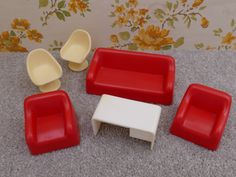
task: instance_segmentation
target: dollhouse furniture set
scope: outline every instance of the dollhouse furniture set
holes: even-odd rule
[[[129,129],[129,136],[150,142],[153,150],[159,120],[161,115],[161,107],[155,104],[171,105],[173,103],[175,76],[175,60],[170,56],[165,55],[126,51],[104,48],[97,48],[94,54],[87,72],[86,83],[86,90],[88,94],[102,95],[91,120],[93,132],[97,134],[102,123],[106,123],[119,126],[124,127]],[[62,68],[53,56],[47,51],[43,49],[37,49],[29,52],[26,63],[28,74],[32,82],[38,87],[40,91],[45,93],[38,94],[27,97],[24,102],[25,122],[25,138],[30,151],[34,155],[39,154],[73,146],[80,144],[80,139],[79,130],[76,113],[68,95],[65,91],[58,90],[61,85],[59,80],[62,76]],[[211,150],[217,150],[229,115],[232,98],[229,94],[209,87],[198,84],[191,84],[184,95],[170,129],[170,132],[175,135]],[[80,71],[85,70],[88,66],[87,57],[91,49],[91,38],[88,32],[81,29],[74,31],[60,51],[61,58],[69,62],[68,66],[73,71]]]

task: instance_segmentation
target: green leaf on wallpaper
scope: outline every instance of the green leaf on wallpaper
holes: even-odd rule
[[[118,5],[119,1],[120,0],[115,0],[115,4],[116,2]]]
[[[172,3],[168,1],[167,0],[166,5],[167,9],[170,11],[172,8]]]
[[[136,44],[132,43],[128,45],[128,50],[137,50],[138,48]]]
[[[63,0],[59,2],[57,6],[58,6],[59,9],[63,8],[65,5],[65,0]]]
[[[187,28],[190,28],[191,24],[191,22],[190,17],[187,24]]]
[[[178,0],[174,5],[173,7],[175,11],[178,7],[179,3],[179,2]]]
[[[220,28],[213,30],[214,36],[216,36],[220,37],[222,32],[223,32],[221,28]]]
[[[116,22],[114,22],[111,26],[113,29],[116,25]]]
[[[169,18],[167,21],[167,25],[170,27],[175,28],[174,25],[174,20]]]
[[[178,18],[174,16],[172,17],[174,21],[178,21]]]
[[[126,41],[130,39],[130,33],[127,31],[123,32],[118,33],[119,37],[123,40]]]
[[[193,16],[192,14],[191,18],[192,20],[197,21],[197,19],[194,14]]]
[[[110,12],[112,13],[108,16],[111,17],[115,17],[116,16],[114,12]]]
[[[194,45],[196,49],[200,49],[204,47],[204,44],[203,43],[199,43]]]
[[[146,18],[147,20],[151,19],[151,16],[147,15]]]
[[[55,40],[53,41],[55,46],[58,46],[58,42],[59,41]]]
[[[165,12],[161,9],[156,9],[155,12],[156,16],[158,14],[165,14]]]
[[[135,32],[138,28],[139,27],[135,27],[135,26],[131,28],[131,32]]]
[[[129,8],[130,5],[127,1],[125,4],[126,8]]]
[[[11,37],[12,36],[16,36],[16,34],[12,29],[10,32]]]
[[[231,27],[234,27],[235,23],[235,20],[233,18],[231,21],[231,25],[230,23]]]
[[[203,6],[199,8],[199,10],[203,10],[208,6]]]
[[[65,21],[65,16],[63,15],[64,14],[58,11],[56,12],[56,16],[57,16],[59,20],[61,20]]]
[[[39,0],[39,8],[44,7],[46,7],[48,4],[48,0]]]
[[[179,37],[181,38],[177,39],[173,46],[175,47],[173,48],[177,48],[184,44],[184,37]]]
[[[163,50],[168,50],[172,48],[172,46],[171,45],[167,45],[160,48]]]
[[[65,10],[62,11],[65,16],[67,17],[71,16],[70,12],[69,12]]]

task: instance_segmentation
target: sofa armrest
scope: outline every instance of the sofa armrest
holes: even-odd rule
[[[166,81],[164,89],[165,93],[173,93],[174,89],[175,77],[175,63],[174,59],[171,59],[169,63],[168,70],[168,74],[167,72],[165,83]]]
[[[92,60],[90,64],[89,71],[88,69],[86,80],[88,81],[92,81],[94,80],[100,66],[101,61],[99,61],[98,51],[97,49]]]

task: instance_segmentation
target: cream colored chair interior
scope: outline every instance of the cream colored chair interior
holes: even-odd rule
[[[38,86],[40,91],[43,92],[47,92],[57,90],[61,87],[61,83],[59,79],[62,75],[62,69],[58,62],[56,60],[49,52],[44,49],[35,49],[29,53],[27,59],[27,64],[26,62],[28,74],[33,83],[37,86]]]
[[[88,66],[88,62],[86,59],[86,58],[89,53],[91,49],[91,38],[88,32],[84,30],[78,29],[73,32],[66,43],[65,44],[61,49],[60,52],[61,56],[64,60],[69,61],[69,68],[74,71],[81,71],[87,68]]]

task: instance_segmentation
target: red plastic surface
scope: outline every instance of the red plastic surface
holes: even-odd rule
[[[163,55],[156,54],[152,54],[119,50],[111,49],[100,48],[96,50],[91,63],[89,70],[87,74],[86,83],[86,87],[87,93],[100,95],[103,94],[108,94],[127,98],[141,101],[148,102],[164,104],[168,105],[172,103],[173,99],[174,86],[175,76],[175,61],[172,57]]]
[[[25,134],[26,142],[29,148],[30,152],[34,155],[52,151],[55,150],[77,145],[80,143],[79,130],[77,126],[76,116],[69,97],[65,91],[59,90],[61,91],[57,91],[39,94],[31,96],[25,99],[24,105],[25,117]]]
[[[224,92],[205,86],[197,84],[191,84],[185,94],[179,107],[171,127],[170,132],[175,135],[183,138],[211,150],[215,150],[218,148],[226,123],[229,115],[232,97]]]

